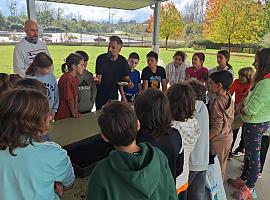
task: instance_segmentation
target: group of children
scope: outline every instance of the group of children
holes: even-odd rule
[[[225,177],[227,161],[229,157],[240,126],[233,130],[232,124],[236,115],[240,115],[243,122],[242,126],[243,144],[245,150],[238,148],[235,153],[245,151],[244,163],[242,175],[234,179],[228,179],[229,184],[238,189],[233,195],[234,199],[243,200],[252,199],[256,196],[255,185],[269,145],[269,140],[265,139],[264,157],[260,156],[262,138],[269,128],[270,114],[270,100],[267,95],[270,91],[270,49],[264,49],[256,53],[254,65],[256,69],[255,76],[253,68],[244,68],[239,71],[239,78],[234,81],[232,68],[229,62],[230,57],[229,52],[222,50],[217,53],[217,67],[209,70],[203,66],[205,55],[199,52],[193,55],[191,68],[187,62],[185,53],[179,51],[174,54],[173,61],[164,68],[158,65],[158,54],[152,51],[147,54],[147,65],[140,74],[136,69],[140,57],[134,52],[130,54],[128,61],[130,68],[130,78],[134,85],[133,89],[123,86],[118,87],[123,101],[110,101],[102,108],[98,121],[103,139],[113,144],[115,148],[106,159],[99,162],[93,171],[89,181],[87,199],[158,199],[205,200],[206,174],[210,155],[217,155],[220,163],[223,181]],[[0,180],[4,183],[0,190],[0,199],[56,199],[63,194],[63,187],[70,187],[74,181],[74,175],[71,163],[66,151],[53,142],[43,142],[53,117],[56,120],[71,117],[78,117],[84,113],[91,112],[94,102],[96,89],[93,74],[86,70],[88,55],[81,50],[69,55],[62,67],[63,74],[57,84],[55,76],[51,73],[52,59],[44,53],[39,53],[26,71],[27,78],[22,79],[14,75],[0,74],[0,164]],[[231,96],[235,92],[235,104]]]

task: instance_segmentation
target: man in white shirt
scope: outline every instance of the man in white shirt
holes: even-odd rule
[[[25,34],[26,32],[26,37],[21,40],[15,47],[13,57],[13,65],[14,73],[18,74],[23,77],[25,76],[25,72],[28,67],[32,62],[35,56],[40,52],[44,52],[48,54],[50,57],[50,54],[46,45],[46,44],[39,40],[38,39],[38,26],[36,22],[32,20],[27,20],[25,23],[24,28]]]

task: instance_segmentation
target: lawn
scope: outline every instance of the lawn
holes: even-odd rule
[[[77,50],[82,50],[87,52],[90,56],[90,60],[88,65],[88,69],[92,72],[94,72],[95,64],[96,59],[99,54],[106,52],[107,47],[85,46],[75,46],[53,45],[49,45],[48,47],[53,59],[55,68],[55,73],[58,78],[61,74],[61,66],[68,54]],[[8,73],[12,73],[13,53],[14,45],[0,46],[0,72]],[[251,66],[253,59],[254,55],[250,54],[237,54],[232,54],[230,63],[233,67],[236,74],[241,67]],[[146,65],[146,54],[151,50],[150,48],[132,47],[123,47],[121,53],[121,54],[127,58],[129,54],[134,51],[138,53],[141,59],[139,64],[137,68],[141,71]],[[204,64],[206,67],[211,68],[217,65],[216,60],[216,54],[217,50],[210,50],[202,50],[206,55],[206,60]],[[160,49],[159,56],[162,61],[166,64],[172,61],[173,55],[176,49],[171,49],[168,50],[164,49]],[[188,57],[188,61],[191,63],[192,54],[197,51],[191,48],[184,48],[182,49],[177,49],[187,52]]]

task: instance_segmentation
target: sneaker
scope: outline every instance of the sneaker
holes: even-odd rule
[[[240,190],[241,191],[235,191],[232,195],[233,198],[239,200],[254,200],[253,193],[254,189],[252,189],[248,188],[245,184]]]
[[[245,187],[245,182],[239,177],[237,177],[234,179],[231,178],[227,179],[228,184],[237,189],[239,189],[243,187],[244,185]]]
[[[259,179],[263,178],[262,177],[262,173],[259,173],[258,178]]]
[[[256,188],[253,188],[252,191],[253,198],[256,199],[257,197]]]
[[[231,160],[233,158],[233,154],[230,152],[228,157],[227,160]]]
[[[237,157],[244,156],[245,153],[244,150],[235,150],[234,152],[234,156]]]

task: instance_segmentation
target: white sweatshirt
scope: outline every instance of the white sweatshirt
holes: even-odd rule
[[[46,45],[46,44],[39,40],[38,40],[36,44],[28,42],[24,37],[15,47],[13,57],[13,65],[14,73],[18,74],[23,77],[25,77],[25,72],[26,70],[32,62],[35,56],[40,52],[44,52],[48,54],[51,58],[51,56]]]

